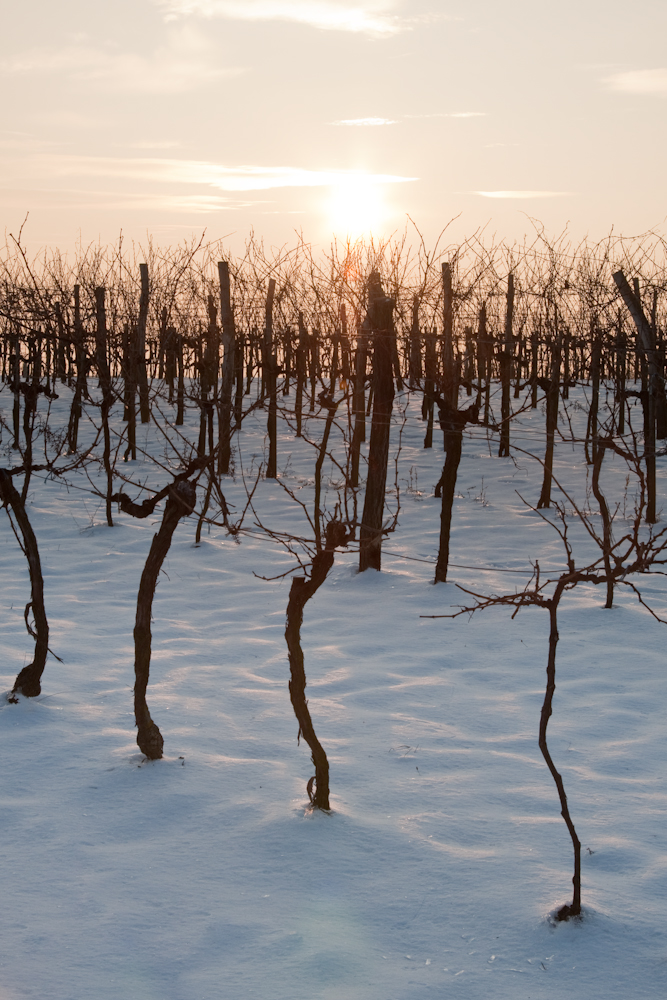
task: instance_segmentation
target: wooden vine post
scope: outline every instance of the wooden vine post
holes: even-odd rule
[[[659,371],[657,354],[653,332],[644,314],[641,301],[631,288],[623,272],[620,268],[612,276],[636,326],[641,349],[646,356],[648,367],[648,393],[645,450],[647,489],[646,523],[652,524],[656,523],[656,436],[655,432],[656,422],[656,398],[659,388]]]
[[[378,272],[372,272],[369,283],[369,299],[368,312],[373,340],[373,407],[368,459],[368,471],[365,497],[360,534],[360,551],[359,572],[371,568],[380,571],[382,530],[394,389],[392,370],[393,313],[395,306],[394,299],[385,297]]]
[[[150,423],[150,412],[146,360],[145,356],[147,324],[149,301],[149,283],[148,266],[145,262],[140,264],[141,291],[136,346],[136,375],[139,391],[141,423]]]
[[[511,371],[513,348],[513,320],[515,291],[514,286],[514,276],[511,272],[508,276],[508,285],[507,289],[504,340],[503,348],[500,353],[501,389],[501,414],[500,437],[498,457],[510,457],[510,421],[511,417],[510,406]]]
[[[236,366],[235,358],[236,344],[236,333],[231,301],[229,267],[228,262],[218,262],[218,269],[220,289],[220,313],[222,329],[223,362],[219,417],[219,436],[218,473],[228,475],[231,455],[232,398]]]

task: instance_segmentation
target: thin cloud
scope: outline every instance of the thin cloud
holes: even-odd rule
[[[358,171],[324,170],[312,170],[295,167],[266,167],[251,165],[230,167],[204,161],[194,161],[154,158],[122,158],[63,155],[47,155],[33,159],[34,166],[57,176],[111,177],[152,182],[203,185],[227,192],[258,191],[282,188],[302,188],[346,185],[355,180],[380,184],[393,184],[413,181],[417,178],[385,174],[375,174]]]
[[[667,95],[667,68],[654,68],[656,69],[640,70],[618,73],[606,78],[604,82],[608,88],[614,91],[639,95]]]
[[[463,112],[435,113],[419,114],[405,115],[404,117],[408,119],[419,119],[442,118],[464,118],[485,117],[489,114],[485,112],[469,111],[465,111]]]
[[[39,75],[56,74],[63,75],[76,82],[94,83],[106,90],[163,94],[184,92],[241,73],[242,69],[218,67],[214,64],[206,40],[190,29],[172,33],[166,45],[147,55],[92,46],[84,41],[60,48],[34,48],[11,58],[0,61],[0,73],[7,75]]]
[[[335,121],[330,124],[340,126],[367,126],[372,127],[379,126],[392,125],[398,123],[397,120],[375,117],[364,118],[341,120]]]
[[[547,198],[565,196],[569,192],[556,191],[518,190],[499,190],[497,191],[476,191],[471,193],[487,198],[504,199],[526,199]]]
[[[402,119],[390,119],[379,117],[366,117],[351,119],[343,119],[330,122],[331,125],[340,126],[355,126],[368,127],[392,125],[400,122],[400,120],[415,119],[442,118],[463,118],[484,117],[488,113],[480,112],[453,112],[451,113],[417,114],[402,116]]]
[[[121,144],[119,143],[115,145],[133,149],[146,150],[163,150],[172,149],[180,147],[181,143],[173,140],[159,140],[155,141],[147,140],[143,140]]]
[[[245,200],[233,199],[212,195],[174,195],[170,194],[156,195],[139,194],[122,197],[116,196],[103,202],[102,206],[96,205],[117,211],[126,210],[141,210],[149,212],[153,211],[161,213],[169,212],[195,214],[209,214],[213,212],[228,211],[236,211],[249,208],[261,203]]]
[[[236,211],[252,208],[266,204],[265,200],[226,197],[214,194],[137,193],[102,190],[83,190],[79,188],[57,188],[44,186],[30,191],[30,198],[38,204],[46,203],[51,207],[80,211],[85,210],[105,210],[117,212],[126,210],[152,212],[161,214],[172,213],[205,215],[210,213]]]
[[[182,16],[195,15],[247,21],[284,21],[298,23],[319,29],[389,36],[405,29],[405,23],[395,16],[387,13],[391,3],[381,2],[352,5],[334,0],[153,0],[165,12],[167,19],[174,19]]]
[[[463,17],[449,14],[442,12],[430,12],[403,18],[403,22],[410,24],[428,24],[439,23],[445,21],[449,21],[460,22],[465,21]]]

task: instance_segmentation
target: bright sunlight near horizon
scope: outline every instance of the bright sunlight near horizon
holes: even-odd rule
[[[340,237],[358,238],[378,231],[384,220],[386,209],[383,194],[384,186],[371,177],[363,174],[353,174],[341,181],[331,188],[327,204],[329,219],[332,231]]]

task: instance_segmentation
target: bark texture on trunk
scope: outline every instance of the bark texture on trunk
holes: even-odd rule
[[[196,489],[193,483],[185,480],[176,484],[170,489],[163,517],[158,533],[154,536],[140,583],[134,632],[135,654],[135,680],[134,697],[135,717],[138,730],[137,743],[141,751],[150,759],[162,758],[163,739],[159,729],[152,719],[146,701],[146,695],[150,669],[152,635],[150,626],[153,600],[158,576],[171,544],[173,534],[180,519],[192,512],[196,499]]]
[[[477,423],[480,409],[476,403],[461,411],[451,409],[443,397],[436,397],[439,409],[439,420],[444,433],[444,442],[446,457],[441,478],[435,489],[435,496],[442,499],[439,549],[434,582],[446,582],[448,567],[452,513],[458,469],[461,457],[463,429],[467,423]]]
[[[303,736],[311,751],[311,758],[316,772],[308,784],[308,793],[312,804],[318,808],[329,810],[329,763],[325,752],[315,733],[306,698],[306,680],[303,651],[301,645],[301,629],[305,604],[316,592],[325,580],[333,564],[336,547],[346,545],[349,537],[344,526],[340,522],[330,521],[325,532],[325,548],[314,557],[310,578],[293,578],[287,609],[287,618],[285,635],[291,674],[289,685],[290,698],[299,726],[298,739]]]
[[[394,395],[394,387],[392,373],[392,349],[394,300],[384,296],[378,275],[374,274],[369,294],[369,312],[374,343],[373,368],[373,407],[368,458],[368,471],[365,497],[360,534],[360,573],[369,568],[381,570],[381,551],[382,529],[389,450],[390,428]]]
[[[31,587],[31,600],[26,606],[24,616],[28,631],[35,640],[34,660],[20,671],[14,683],[13,692],[22,694],[26,697],[37,697],[41,692],[41,678],[45,667],[48,651],[49,627],[45,609],[43,579],[37,541],[20,495],[13,484],[8,470],[0,469],[0,498],[3,504],[12,509],[22,536],[25,553],[28,563]],[[32,610],[34,628],[29,624],[28,617]]]
[[[557,623],[557,609],[559,595],[554,597],[550,603],[550,625],[549,652],[547,670],[547,683],[544,700],[541,712],[539,732],[539,746],[545,761],[551,773],[557,788],[561,806],[561,814],[566,824],[571,837],[574,853],[573,898],[572,904],[567,904],[559,909],[556,916],[560,922],[581,914],[581,846],[570,813],[562,777],[556,768],[549,751],[547,743],[547,726],[552,713],[552,707],[555,684],[556,649],[559,638]]]

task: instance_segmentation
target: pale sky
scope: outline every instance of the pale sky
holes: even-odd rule
[[[28,211],[25,235],[30,248],[45,244],[71,248],[76,240],[114,242],[122,229],[127,238],[172,243],[205,230],[208,239],[224,238],[238,252],[251,228],[270,245],[290,243],[297,229],[312,243],[326,247],[333,236],[400,233],[410,215],[429,243],[457,215],[449,232],[456,239],[479,229],[512,240],[532,231],[531,216],[555,235],[568,225],[573,236],[603,237],[612,228],[629,236],[664,224],[667,216],[667,3],[642,0],[631,6],[612,0],[507,1],[387,0],[38,0],[4,1],[0,39],[0,210],[4,229],[16,233]]]

